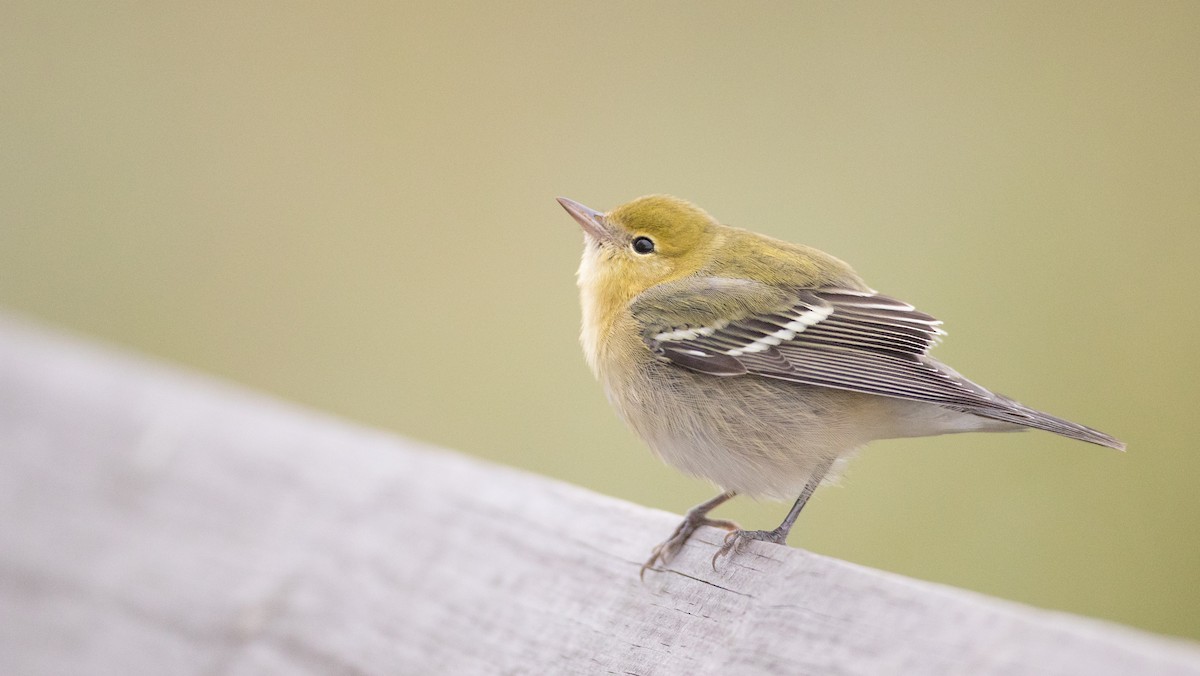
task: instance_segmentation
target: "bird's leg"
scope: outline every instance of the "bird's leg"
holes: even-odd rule
[[[724,543],[712,558],[712,566],[715,571],[717,560],[721,557],[736,551],[746,540],[757,540],[771,542],[778,544],[784,544],[793,525],[801,511],[832,466],[832,461],[820,464],[803,488],[800,495],[781,524],[773,530],[767,531],[746,531],[739,529],[734,530],[725,537]]]
[[[734,531],[740,528],[735,522],[721,519],[711,519],[706,516],[709,512],[736,495],[734,491],[727,491],[690,509],[669,538],[655,547],[650,558],[641,568],[639,576],[643,578],[646,570],[654,567],[658,564],[666,565],[673,559],[693,533],[701,526],[712,526]]]

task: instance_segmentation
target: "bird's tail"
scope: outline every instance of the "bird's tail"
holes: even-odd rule
[[[1001,395],[995,395],[1000,405],[995,408],[976,409],[971,412],[980,416],[1027,427],[1047,431],[1067,437],[1122,451],[1126,448],[1125,443],[1111,436],[1094,429],[1030,408]]]

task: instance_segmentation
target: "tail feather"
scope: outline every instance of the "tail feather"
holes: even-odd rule
[[[1000,395],[996,395],[998,406],[972,410],[971,412],[979,416],[1042,430],[1121,451],[1126,449],[1125,443],[1100,431],[1030,408]]]

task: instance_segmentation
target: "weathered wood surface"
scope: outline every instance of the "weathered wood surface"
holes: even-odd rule
[[[1199,647],[1081,618],[1041,611],[761,542],[714,571],[707,564],[719,533],[706,532],[664,573],[636,576],[649,547],[673,527],[677,517],[354,426],[210,381],[0,319],[0,674],[723,674],[1200,674]]]

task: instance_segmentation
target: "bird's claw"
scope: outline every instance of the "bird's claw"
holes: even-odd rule
[[[736,528],[726,535],[723,544],[713,556],[711,562],[712,567],[715,572],[718,559],[738,551],[744,542],[751,540],[770,542],[777,544],[784,544],[786,540],[786,534],[778,530],[765,531],[761,530],[753,531],[746,531]]]
[[[656,546],[652,551],[651,556],[641,567],[638,577],[644,581],[644,573],[649,569],[653,569],[660,564],[665,566],[675,557],[695,531],[702,526],[711,526],[735,532],[741,532],[737,523],[729,520],[710,518],[688,514],[676,528],[669,538]]]

